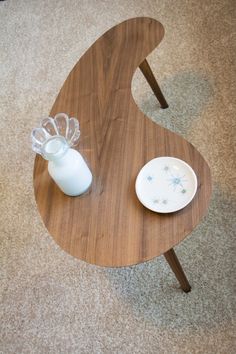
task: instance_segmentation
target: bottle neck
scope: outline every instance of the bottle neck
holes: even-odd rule
[[[61,136],[54,136],[48,140],[47,141],[43,147],[43,156],[48,160],[53,162],[57,164],[62,163],[65,159],[66,156],[69,149],[69,146],[65,138]]]
[[[70,149],[68,148],[62,156],[58,157],[56,157],[50,160],[53,164],[59,166],[64,165],[67,161],[68,163],[68,157]]]

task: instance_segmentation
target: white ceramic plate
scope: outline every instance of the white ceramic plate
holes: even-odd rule
[[[137,197],[144,206],[153,211],[161,213],[168,213],[177,211],[183,208],[191,202],[197,190],[197,178],[195,173],[191,167],[184,161],[173,157],[159,157],[151,160],[141,169],[137,177],[135,186]]]

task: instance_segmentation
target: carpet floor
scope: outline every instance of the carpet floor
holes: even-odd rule
[[[235,353],[235,310],[234,306],[235,274],[235,214],[236,210],[235,161],[234,141],[235,136],[236,58],[236,4],[234,0],[175,0],[77,0],[8,0],[0,2],[0,110],[1,114],[0,125],[0,176],[1,296],[0,353],[17,353],[146,354]],[[165,36],[160,46],[147,58],[169,103],[169,109],[161,110],[153,94],[139,71],[135,73],[132,86],[134,98],[141,109],[153,120],[185,137],[201,152],[211,167],[214,187],[208,214],[197,228],[175,249],[192,286],[192,291],[186,294],[181,291],[173,274],[162,256],[141,265],[117,269],[111,269],[94,266],[75,259],[59,248],[48,233],[39,215],[34,197],[32,178],[34,154],[31,150],[30,133],[42,117],[47,116],[60,88],[72,67],[91,44],[110,27],[128,18],[147,15],[158,20],[165,26]]]

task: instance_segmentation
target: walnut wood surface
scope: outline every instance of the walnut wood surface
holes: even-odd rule
[[[48,175],[46,162],[38,155],[35,160],[34,173],[35,196],[41,216],[49,232],[60,246],[71,255],[90,263],[105,266],[124,266],[143,262],[166,252],[181,241],[193,230],[207,210],[211,192],[211,181],[209,167],[198,151],[188,142],[178,135],[154,123],[141,112],[134,101],[131,91],[131,80],[136,69],[153,49],[158,46],[164,35],[163,26],[152,18],[136,18],[124,22],[112,28],[96,41],[81,58],[69,75],[60,92],[51,111],[52,116],[59,112],[64,112],[79,119],[81,130],[81,137],[78,149],[89,163],[93,174],[93,183],[90,192],[81,197],[68,197],[61,192]],[[195,197],[191,203],[181,211],[170,214],[159,214],[150,211],[141,205],[135,194],[135,179],[141,167],[151,159],[160,156],[173,156],[184,160],[195,170],[198,180],[198,189]]]

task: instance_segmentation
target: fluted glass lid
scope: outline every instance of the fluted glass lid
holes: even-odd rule
[[[32,146],[33,151],[41,155],[48,160],[54,159],[54,157],[58,157],[66,151],[70,147],[77,145],[80,137],[79,123],[76,118],[70,118],[64,113],[58,113],[54,118],[50,117],[44,118],[41,122],[40,127],[34,128],[31,134]]]

